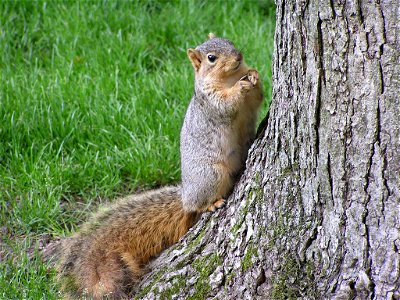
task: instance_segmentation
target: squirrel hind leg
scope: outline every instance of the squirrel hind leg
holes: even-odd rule
[[[224,206],[226,202],[224,201],[226,200],[222,198],[217,200],[216,201],[207,207],[207,211],[212,212],[216,211],[218,209]]]

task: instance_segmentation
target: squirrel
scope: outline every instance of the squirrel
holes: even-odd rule
[[[257,71],[251,69],[244,63],[242,54],[235,47],[231,41],[210,34],[208,40],[194,49],[188,49],[187,53],[195,71],[195,91],[187,110],[181,132],[181,160],[182,182],[181,186],[166,187],[123,198],[110,205],[102,208],[72,236],[63,240],[60,247],[57,268],[61,291],[67,299],[87,298],[92,299],[119,299],[127,297],[134,286],[146,272],[148,263],[164,250],[177,242],[198,220],[204,211],[213,211],[222,206],[245,162],[248,150],[255,135],[255,125],[258,109],[262,101],[262,90]]]
[[[209,40],[194,49],[188,49],[187,53],[195,71],[195,91],[187,110],[181,131],[180,142],[182,189],[182,200],[184,209],[189,212],[195,212],[212,211],[224,205],[226,196],[231,192],[236,178],[241,172],[247,157],[247,153],[255,135],[255,125],[258,111],[263,99],[261,84],[257,70],[252,70],[244,63],[242,53],[237,50],[232,42],[226,39],[216,37],[212,32],[209,36]]]

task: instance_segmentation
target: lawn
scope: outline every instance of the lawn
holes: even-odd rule
[[[271,62],[275,24],[275,14],[271,1],[161,1],[97,1],[67,2],[0,1],[0,8],[0,232],[0,299],[58,299],[53,269],[41,261],[38,249],[50,240],[62,237],[76,230],[79,225],[97,205],[139,190],[179,182],[179,133],[185,110],[193,92],[193,72],[185,50],[203,42],[210,31],[232,40],[243,52],[247,62],[260,71],[264,85],[266,102],[261,115],[266,113],[271,96]]]

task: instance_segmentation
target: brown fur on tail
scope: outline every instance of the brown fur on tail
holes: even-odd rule
[[[62,242],[61,258],[58,265],[58,277],[61,284],[61,288],[68,298],[74,299],[84,297],[95,299],[103,299],[124,298],[132,287],[145,272],[146,265],[150,260],[158,255],[161,251],[177,242],[198,219],[198,214],[184,212],[182,205],[180,187],[166,187],[121,199],[112,205],[101,209],[81,229],[78,233]]]

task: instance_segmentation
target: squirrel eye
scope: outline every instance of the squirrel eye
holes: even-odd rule
[[[214,63],[217,58],[216,56],[212,54],[208,54],[207,57],[209,61],[209,62]]]

